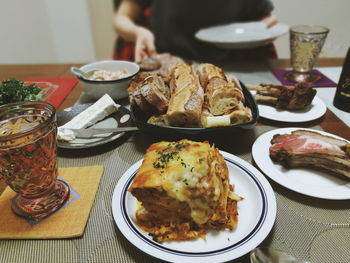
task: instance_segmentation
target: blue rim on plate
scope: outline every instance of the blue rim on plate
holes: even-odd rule
[[[258,213],[256,218],[250,228],[245,229],[244,235],[240,236],[239,239],[231,242],[223,242],[221,237],[222,246],[211,249],[201,249],[197,251],[187,251],[183,249],[177,249],[167,244],[160,244],[154,241],[135,224],[130,216],[132,208],[128,207],[129,199],[131,195],[128,190],[141,164],[142,160],[133,165],[123,176],[119,181],[116,187],[113,195],[112,204],[113,217],[119,229],[130,242],[143,251],[155,257],[172,262],[218,262],[232,260],[245,254],[260,244],[268,234],[273,226],[276,215],[276,200],[272,189],[270,185],[262,174],[249,164],[241,159],[230,154],[221,151],[225,158],[226,163],[233,169],[239,171],[246,178],[242,180],[248,182],[248,188],[254,188],[252,196],[247,195],[243,197],[251,201],[258,202],[257,207],[261,208]],[[245,228],[245,222],[240,220],[240,215],[238,227]],[[209,238],[207,242],[213,242]],[[183,244],[189,241],[182,241]]]
[[[240,82],[246,102],[245,101],[245,106],[248,106],[251,110],[252,114],[252,118],[251,122],[234,125],[218,127],[204,128],[187,128],[181,127],[163,126],[147,123],[148,118],[146,114],[140,110],[137,106],[131,105],[131,115],[137,127],[141,130],[147,133],[154,135],[176,136],[191,135],[215,135],[236,132],[241,132],[246,130],[251,129],[255,126],[258,120],[259,116],[259,111],[255,100],[249,90],[245,86],[242,82]]]

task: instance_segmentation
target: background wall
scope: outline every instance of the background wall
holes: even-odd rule
[[[0,32],[1,36],[0,47],[0,64],[35,63],[65,63],[69,62],[80,63],[111,58],[114,44],[115,34],[112,27],[113,7],[113,0],[0,0]],[[350,37],[349,28],[350,20],[349,16],[350,0],[295,0],[291,1],[281,0],[272,0],[275,5],[274,15],[278,17],[279,21],[288,25],[301,24],[317,24],[329,26],[330,32],[321,56],[338,57],[344,57],[350,44]],[[289,45],[288,34],[275,41],[279,58],[289,58]]]
[[[90,17],[91,21],[91,32],[92,32],[95,50],[95,59],[98,60],[107,59],[111,59],[113,52],[116,35],[113,29],[112,22],[114,10],[113,9],[113,0],[87,0],[88,4]]]
[[[350,8],[350,0],[295,0],[291,1],[281,0],[272,0],[275,6],[273,14],[277,16],[280,22],[288,25],[305,24],[317,24],[327,26],[330,30],[322,52],[319,56],[330,57],[344,57],[350,44],[350,18],[349,14]],[[289,46],[289,36],[288,34],[275,41],[275,43],[279,57],[286,58],[290,57]]]
[[[1,37],[0,46],[0,64],[33,63],[49,63],[80,62],[94,60],[96,55],[88,6],[85,0],[0,0],[0,33]]]

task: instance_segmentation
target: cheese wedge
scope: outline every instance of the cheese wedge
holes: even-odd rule
[[[102,97],[91,106],[86,109],[76,116],[71,120],[62,126],[58,127],[58,131],[57,138],[59,140],[67,141],[71,141],[75,139],[75,136],[73,132],[68,129],[81,129],[86,128],[92,125],[105,118],[114,112],[117,111],[120,105],[115,103],[111,97],[107,94]]]

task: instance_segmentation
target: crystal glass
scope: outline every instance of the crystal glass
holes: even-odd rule
[[[12,209],[17,215],[31,219],[38,220],[49,215],[57,210],[68,200],[70,191],[68,185],[62,181],[57,179],[57,143],[56,136],[57,132],[56,115],[56,110],[51,104],[44,102],[20,102],[0,106],[0,175],[5,181],[17,194],[12,200]]]
[[[323,26],[313,25],[297,25],[290,28],[290,41],[291,63],[293,71],[286,75],[287,79],[294,82],[314,82],[318,80],[320,76],[310,73],[313,68],[321,51],[329,31],[329,29]]]

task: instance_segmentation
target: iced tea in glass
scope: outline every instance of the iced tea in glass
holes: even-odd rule
[[[57,132],[56,115],[56,111],[53,105],[45,102],[21,102],[17,103],[12,103],[0,106],[0,175],[5,181],[17,194],[12,201],[12,209],[17,215],[38,220],[49,215],[57,210],[66,202],[69,197],[69,186],[64,182],[57,179],[57,145],[56,136]]]

